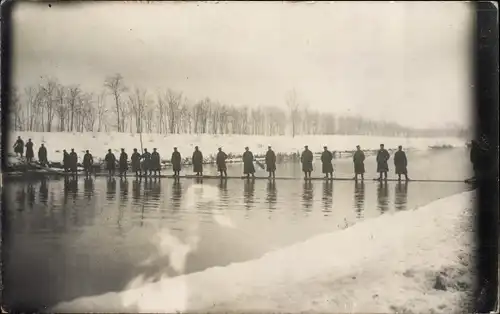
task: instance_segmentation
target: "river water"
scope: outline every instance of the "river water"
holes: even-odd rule
[[[100,294],[111,291],[120,291],[132,286],[135,278],[142,275],[145,280],[154,281],[162,275],[173,276],[260,257],[267,252],[304,240],[312,236],[345,228],[364,219],[371,219],[384,214],[413,209],[435,200],[471,189],[463,183],[393,182],[382,184],[370,180],[376,176],[374,157],[366,159],[366,183],[347,181],[303,181],[299,164],[278,165],[278,176],[297,176],[298,180],[257,180],[183,179],[177,182],[171,179],[146,180],[97,178],[72,180],[52,180],[5,183],[3,189],[4,241],[2,247],[4,267],[4,303],[11,309],[33,309],[40,310],[77,297]],[[468,153],[465,149],[408,153],[410,177],[417,179],[439,179],[462,180],[470,176]],[[352,176],[352,165],[350,159],[336,159],[336,176]],[[242,164],[229,165],[228,175],[241,175]],[[216,168],[206,165],[204,174],[215,174]]]

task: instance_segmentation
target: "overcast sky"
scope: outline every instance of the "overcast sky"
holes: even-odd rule
[[[465,2],[384,2],[290,3],[274,2],[164,3],[146,4],[115,2],[104,3],[53,5],[18,4],[14,13],[14,84],[21,88],[38,82],[42,76],[54,77],[64,84],[78,84],[90,91],[101,91],[105,76],[118,72],[124,76],[128,85],[146,87],[153,93],[158,89],[171,88],[182,91],[192,100],[208,97],[230,104],[285,106],[285,94],[294,87],[301,102],[323,111],[358,114],[369,118],[396,121],[412,126],[441,126],[449,121],[468,125],[471,102],[469,41],[471,33],[472,12]]]

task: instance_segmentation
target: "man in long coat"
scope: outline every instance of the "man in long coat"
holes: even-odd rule
[[[122,147],[119,161],[119,168],[120,176],[124,175],[125,176],[128,169],[128,155]]]
[[[26,148],[26,160],[28,163],[32,162],[32,160],[34,157],[33,143],[30,138],[25,146]]]
[[[133,149],[133,153],[131,156],[131,162],[132,172],[135,172],[135,176],[139,176],[141,171],[141,167],[140,163],[141,155],[138,153],[136,148]]]
[[[307,145],[306,145],[304,150],[301,155],[302,171],[303,171],[305,175],[305,180],[309,176],[310,179],[311,177],[311,172],[313,171],[313,167],[312,163],[314,158],[313,153],[309,150]]]
[[[325,175],[325,178],[328,178],[328,174],[330,174],[330,176],[333,180],[333,164],[332,166],[333,155],[329,150],[328,152],[327,146],[324,146],[324,151],[321,156],[322,166],[322,171]]]
[[[226,153],[222,151],[222,148],[218,148],[218,152],[216,157],[216,161],[217,167],[221,177],[227,177],[227,168],[226,161],[227,157],[228,157]]]
[[[155,177],[157,174],[160,175],[161,167],[160,160],[160,156],[156,148],[153,148],[153,152],[151,155],[151,169],[154,173]]]
[[[150,175],[151,175],[151,153],[148,152],[146,148],[145,147],[142,157],[143,161],[142,166],[143,166],[144,176],[148,176],[148,170]]]
[[[242,157],[244,165],[244,174],[246,174],[249,178],[251,174],[253,178],[254,176],[255,178],[255,168],[253,163],[254,159],[254,157],[251,151],[250,152],[248,147],[245,147],[245,152],[244,152]]]
[[[83,165],[85,173],[87,177],[90,175],[93,163],[93,157],[90,153],[89,150],[86,150],[86,152],[83,158]]]
[[[394,158],[395,171],[398,176],[398,181],[402,180],[401,179],[401,175],[404,174],[406,182],[407,181],[409,180],[407,173],[407,159],[406,155],[404,151],[402,151],[402,145],[398,146],[398,151],[395,153]]]
[[[201,150],[200,152],[198,146],[195,146],[195,151],[194,151],[192,156],[193,172],[196,173],[197,176],[203,176],[203,156]]]
[[[43,143],[42,142],[40,149],[39,147],[38,155],[38,159],[41,165],[43,166],[47,166],[48,162],[47,157],[47,150]]]
[[[105,158],[106,167],[110,176],[113,176],[115,173],[116,162],[116,158],[114,154],[112,153],[111,149],[108,149],[108,152]]]
[[[72,173],[75,174],[77,173],[77,169],[78,159],[77,155],[73,148],[72,147],[71,152],[69,155],[70,157],[70,168]]]
[[[180,176],[181,166],[181,161],[182,161],[180,152],[178,152],[177,147],[174,147],[174,152],[172,153],[171,160],[172,165],[174,173],[174,177],[178,177]]]
[[[21,138],[19,135],[18,138],[15,143],[13,147],[14,147],[14,152],[16,153],[16,157],[18,153],[22,159],[24,151],[24,142]]]
[[[267,171],[269,174],[269,178],[272,175],[273,178],[275,178],[276,164],[276,155],[272,149],[271,146],[268,146],[268,150],[266,153],[265,159]]]
[[[70,168],[70,158],[69,153],[65,150],[63,150],[63,167],[65,172],[68,172]]]
[[[353,154],[353,158],[355,177],[353,178],[357,181],[359,175],[361,176],[361,180],[364,180],[365,166],[364,167],[365,156],[364,152],[361,149],[359,145],[356,146],[357,151]]]
[[[390,160],[390,155],[388,151],[384,148],[384,144],[380,144],[380,149],[377,154],[376,158],[377,164],[377,171],[380,175],[379,180],[381,181],[383,175],[385,179],[387,179],[387,172],[389,171],[388,162],[389,158]]]

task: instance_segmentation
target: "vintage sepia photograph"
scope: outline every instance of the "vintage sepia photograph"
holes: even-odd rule
[[[476,273],[474,208],[477,183],[487,171],[480,161],[494,147],[487,137],[475,135],[473,50],[475,9],[469,2],[394,2],[118,2],[19,2],[12,8],[9,107],[3,152],[2,187],[2,305],[7,312],[236,313],[471,313]]]

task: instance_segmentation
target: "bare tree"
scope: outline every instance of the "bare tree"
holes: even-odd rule
[[[166,93],[167,109],[168,118],[169,126],[170,133],[175,133],[178,128],[176,128],[177,120],[178,120],[181,103],[183,97],[182,92],[176,92],[170,89],[168,89]]]
[[[286,98],[286,102],[288,109],[289,107],[290,116],[292,127],[292,137],[294,137],[296,133],[296,129],[299,117],[299,111],[300,105],[297,99],[297,95],[295,89],[293,89],[287,94]]]
[[[102,125],[105,119],[105,115],[107,111],[105,100],[105,93],[103,90],[97,97],[97,132],[100,132],[102,129]]]
[[[123,115],[125,110],[121,108],[121,102],[120,100],[122,93],[127,91],[127,88],[124,83],[124,80],[121,74],[118,73],[113,76],[106,78],[104,85],[110,92],[114,98],[115,102],[115,107],[117,118],[117,124],[118,132],[122,132],[122,129],[124,125],[124,119]],[[122,114],[122,119],[120,119],[120,114]]]
[[[67,98],[68,96],[69,112],[70,117],[69,122],[69,130],[72,131],[74,130],[74,126],[75,108],[78,104],[78,98],[81,92],[79,86],[72,86],[68,88]]]

